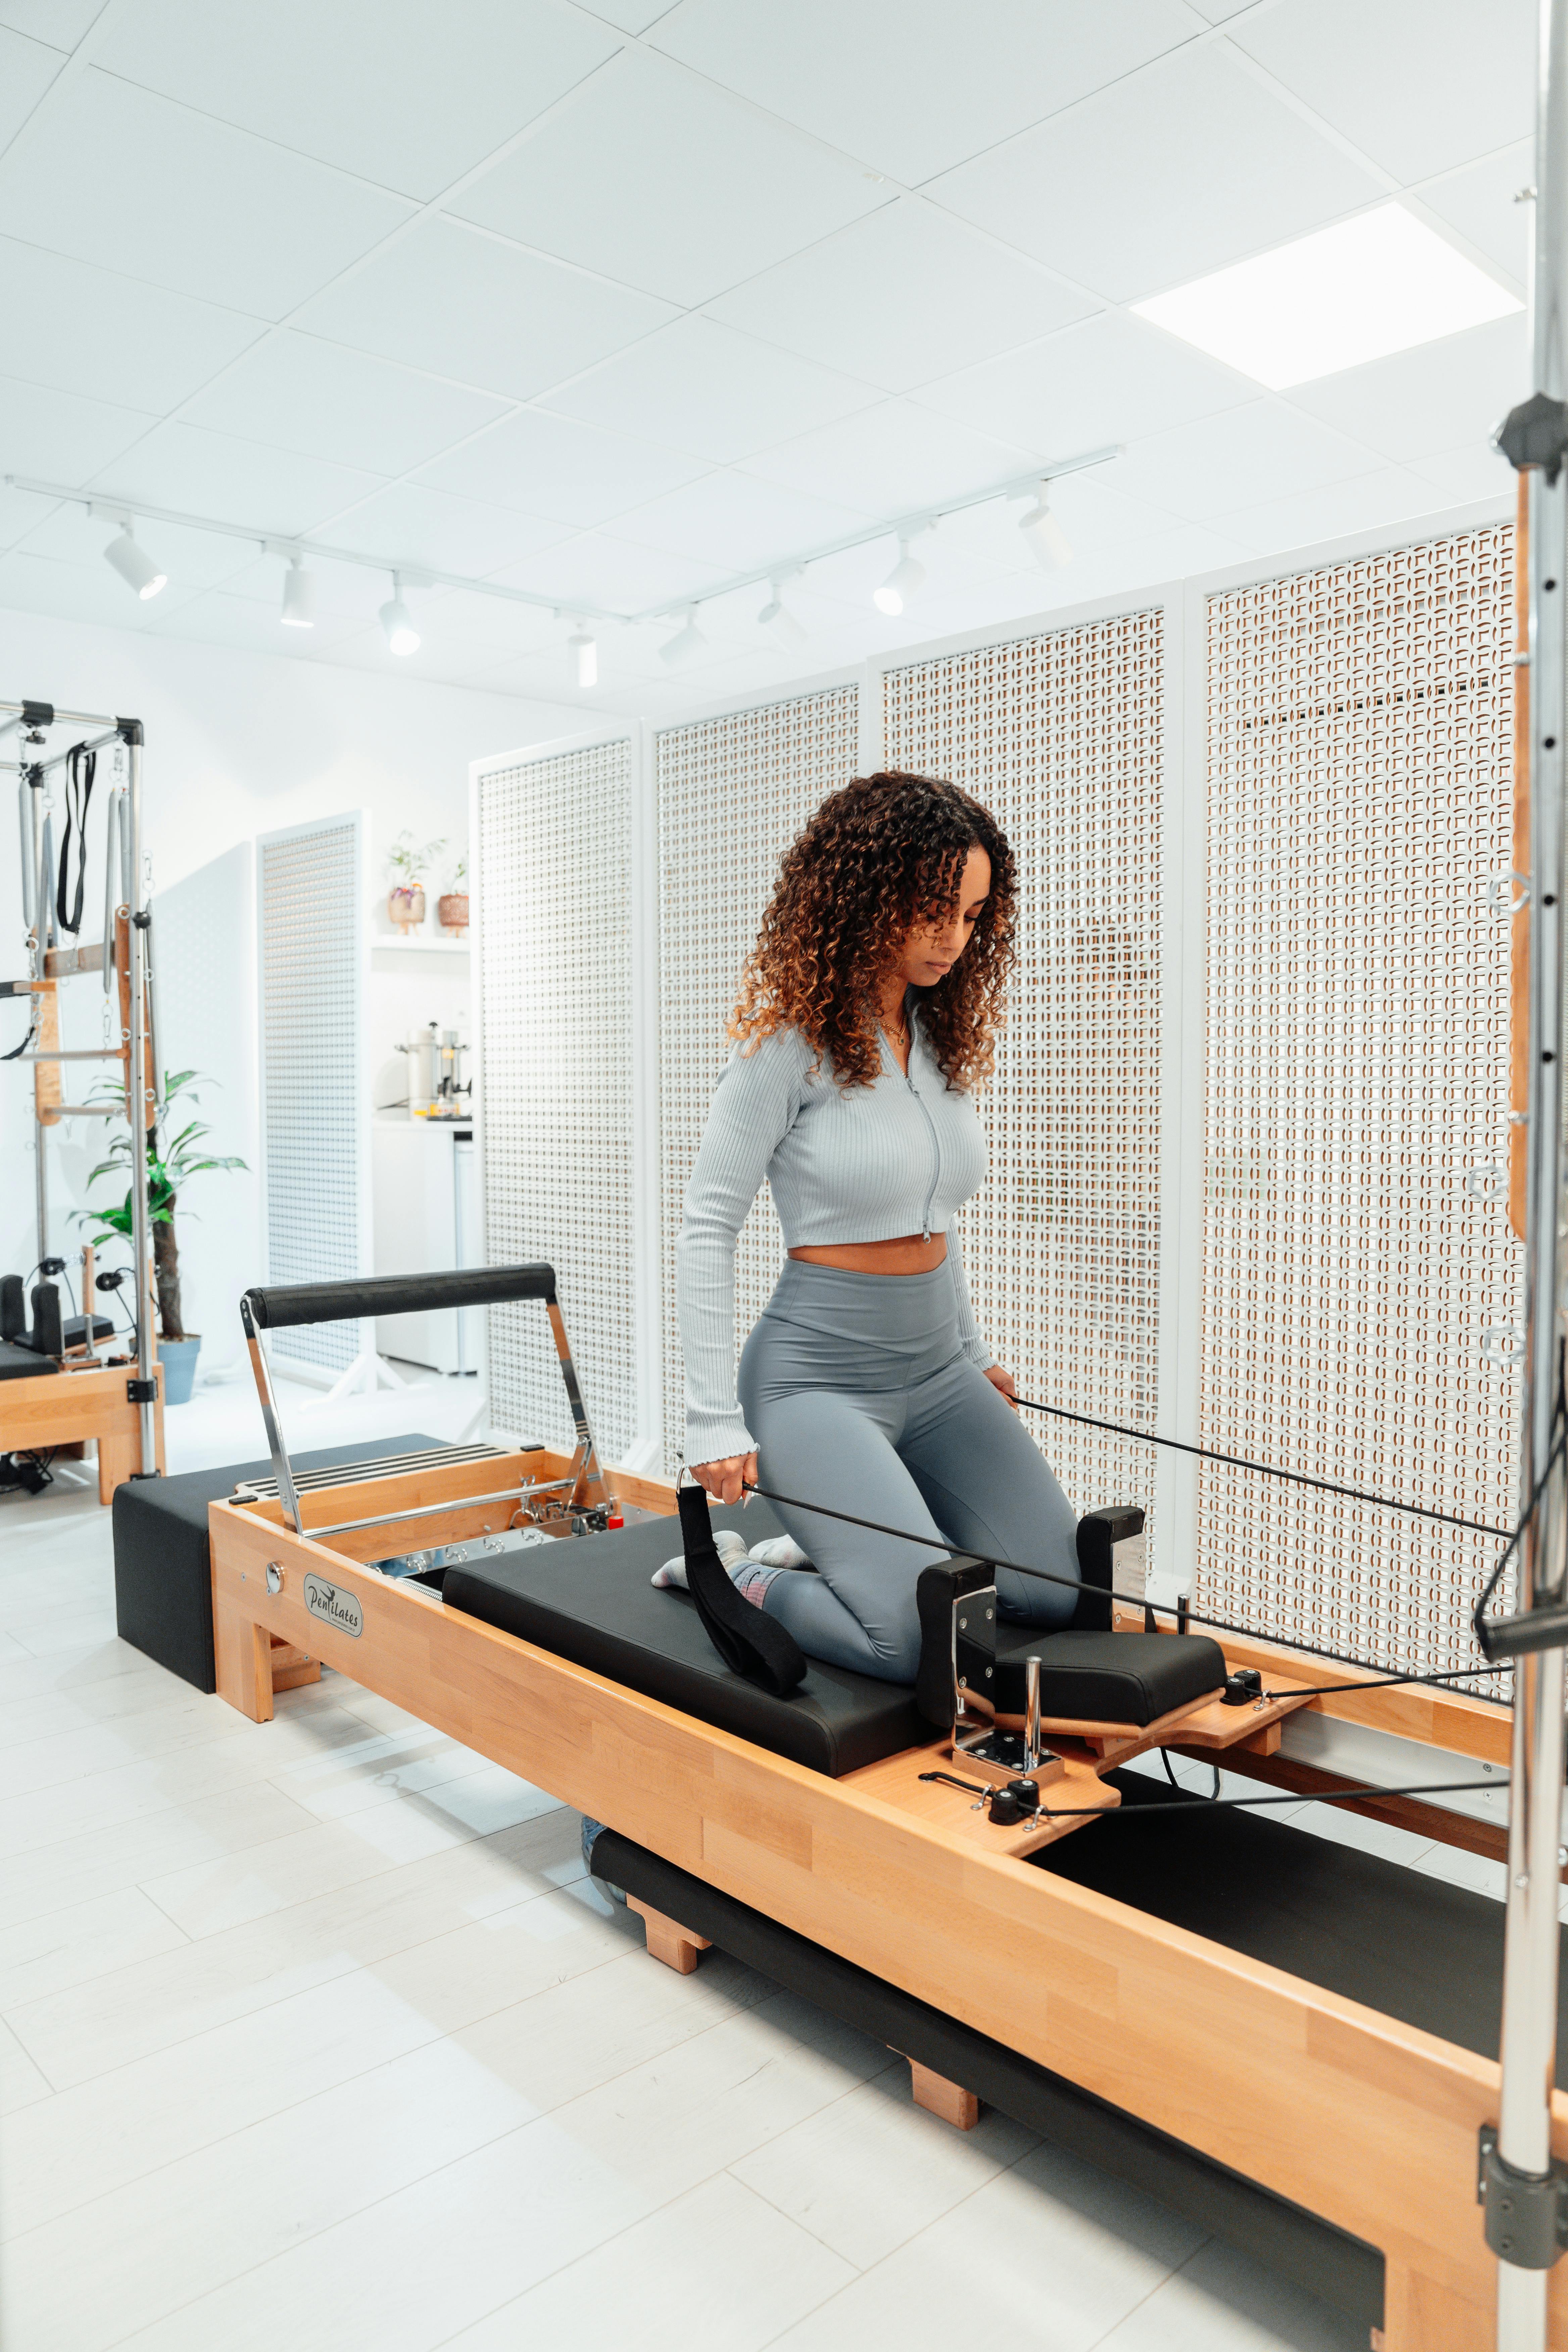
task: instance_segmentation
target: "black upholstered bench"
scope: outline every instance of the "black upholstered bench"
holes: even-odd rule
[[[603,1536],[564,1540],[447,1567],[441,1585],[445,1603],[723,1730],[834,1778],[931,1739],[936,1735],[915,1710],[912,1689],[811,1661],[804,1683],[786,1697],[778,1697],[724,1666],[687,1594],[650,1585],[652,1571],[681,1549],[679,1521],[673,1517],[647,1521]],[[762,1501],[713,1511],[715,1528],[734,1528],[752,1544],[784,1532],[776,1517]]]
[[[33,1349],[11,1340],[0,1340],[0,1381],[32,1378],[58,1373],[59,1368],[54,1358],[40,1355]]]
[[[270,1460],[257,1460],[204,1471],[123,1484],[115,1490],[112,1505],[117,1625],[120,1637],[205,1693],[216,1691],[207,1504],[226,1498],[242,1479],[272,1477]],[[294,1456],[294,1466],[302,1472],[439,1447],[444,1441],[424,1435],[403,1435],[370,1443],[330,1448]]]

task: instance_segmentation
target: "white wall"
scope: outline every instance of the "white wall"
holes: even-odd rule
[[[560,735],[582,721],[576,709],[425,682],[5,612],[0,614],[0,699],[47,698],[58,706],[140,717],[145,725],[144,830],[153,895],[170,893],[171,935],[159,979],[173,1024],[159,1048],[169,1066],[209,1066],[233,1025],[229,1007],[201,1009],[183,984],[173,958],[182,927],[233,893],[233,868],[214,864],[258,834],[358,805],[372,811],[373,931],[385,938],[384,854],[405,827],[423,842],[444,835],[454,849],[466,842],[468,763],[503,745]],[[464,961],[429,958],[427,970],[384,950],[373,959],[368,1057],[387,1097],[403,1090],[392,1045],[416,1020],[458,1025],[469,1003]],[[256,1272],[239,1262],[255,1248],[254,1198],[237,1179],[211,1176],[200,1228],[181,1243],[192,1260],[185,1310],[191,1328],[225,1331],[237,1291]],[[26,1271],[35,1259],[31,1073],[0,1064],[0,1271]],[[49,1131],[53,1247],[74,1252],[81,1231],[68,1222],[103,1145],[105,1122],[79,1122]],[[24,974],[14,778],[0,775],[0,977]],[[254,1158],[254,1064],[237,1084],[226,1069],[199,1107],[215,1128],[214,1149]],[[98,1044],[103,999],[97,980],[84,977],[61,990],[69,1044]],[[97,938],[103,886],[99,809],[94,806],[83,940]],[[23,1010],[0,1005],[0,1053],[21,1042]],[[250,987],[253,936],[235,939],[235,988]],[[211,868],[193,895],[172,887]],[[203,976],[216,969],[208,941]],[[233,1352],[215,1344],[214,1364]],[[433,888],[427,927],[436,934]]]

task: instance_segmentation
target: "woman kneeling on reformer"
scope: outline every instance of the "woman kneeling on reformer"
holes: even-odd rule
[[[740,1591],[787,1627],[808,1655],[876,1677],[913,1683],[920,1661],[917,1577],[951,1542],[1076,1579],[1076,1520],[1065,1495],[1008,1402],[1016,1389],[976,1328],[951,1220],[986,1176],[986,1150],[972,1090],[989,1072],[1012,950],[1016,868],[1009,844],[987,811],[951,782],[879,772],[831,794],[785,856],[730,1027],[738,1043],[718,1087],[687,1196],[678,1254],[678,1303],[688,1382],[688,1464],[711,1497],[731,1504],[763,1474],[768,1488],[936,1539],[925,1549],[778,1503],[779,1516],[816,1573],[749,1559],[731,1538],[725,1563]],[[735,1240],[765,1176],[789,1251],[776,1288],[734,1369]],[[1060,1626],[1072,1612],[1073,1591],[998,1572],[998,1612],[1016,1623]]]

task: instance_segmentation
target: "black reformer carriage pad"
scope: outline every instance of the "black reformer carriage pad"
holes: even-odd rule
[[[641,1522],[605,1534],[550,1543],[447,1567],[441,1584],[444,1602],[581,1666],[832,1778],[930,1740],[933,1734],[914,1708],[912,1689],[809,1660],[805,1681],[783,1698],[725,1666],[686,1592],[651,1586],[652,1571],[682,1550],[679,1521],[671,1516]],[[761,1500],[712,1511],[714,1528],[733,1528],[750,1545],[784,1533],[778,1517]]]
[[[834,1778],[930,1740],[934,1732],[915,1709],[912,1688],[810,1660],[799,1688],[780,1697],[723,1664],[687,1593],[651,1586],[652,1570],[681,1550],[679,1523],[668,1517],[598,1536],[558,1541],[447,1567],[441,1582],[444,1602],[632,1689]],[[1003,1627],[997,1666],[1003,1711],[1023,1713],[1024,1656],[1032,1650],[1042,1658],[1042,1712],[1089,1721],[1146,1724],[1221,1687],[1226,1672],[1217,1645],[1205,1638],[1070,1631],[1054,1635]],[[784,1532],[775,1514],[760,1499],[712,1511],[715,1528],[732,1528],[752,1544]]]

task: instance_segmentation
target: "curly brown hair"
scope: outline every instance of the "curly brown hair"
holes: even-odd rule
[[[989,1074],[1014,953],[1015,860],[1005,835],[982,803],[951,782],[901,772],[882,772],[854,780],[826,799],[781,861],[775,891],[743,971],[729,1034],[751,1044],[786,1025],[798,1028],[844,1087],[870,1085],[880,1073],[874,991],[912,925],[944,920],[954,908],[965,859],[975,847],[985,850],[991,864],[991,887],[963,954],[934,988],[919,993],[922,1027],[950,1087],[966,1091]]]

